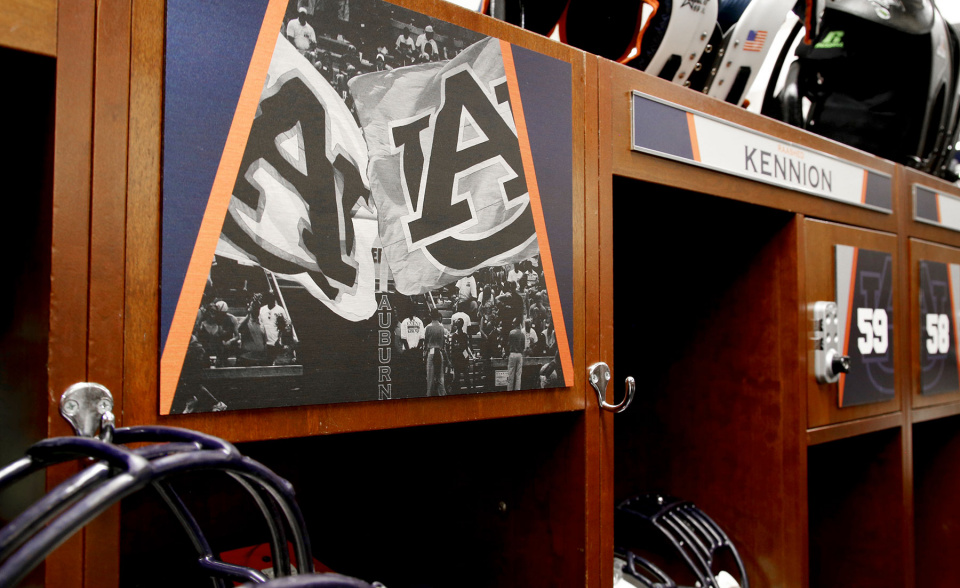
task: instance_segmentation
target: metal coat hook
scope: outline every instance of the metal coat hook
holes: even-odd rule
[[[112,412],[114,402],[111,394],[107,388],[99,384],[82,382],[70,386],[62,395],[60,401],[60,413],[70,423],[76,434],[81,437],[91,438],[95,437],[110,442],[115,422],[115,418]]]
[[[619,413],[625,411],[629,406],[634,398],[635,390],[635,381],[633,377],[627,377],[625,381],[625,394],[621,402],[615,405],[605,402],[606,389],[611,377],[611,372],[609,366],[604,362],[599,362],[592,365],[588,368],[588,381],[597,393],[598,403],[601,409],[615,413]]]

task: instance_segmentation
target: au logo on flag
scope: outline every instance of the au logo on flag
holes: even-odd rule
[[[504,232],[515,222],[515,218],[490,229],[490,238],[498,242],[490,250],[484,251],[483,240],[458,240],[443,247],[443,242],[478,224],[478,196],[468,184],[471,176],[495,166],[496,181],[489,183],[487,189],[509,209],[529,202],[528,193],[516,134],[502,117],[469,66],[441,75],[441,92],[444,98],[437,113],[392,129],[393,140],[427,119],[434,119],[426,130],[433,133],[430,159],[424,159],[419,132],[414,140],[396,144],[402,149],[403,167],[412,171],[401,186],[410,206],[410,214],[402,220],[410,247],[426,247],[435,261],[453,269],[469,271],[501,250],[506,251],[534,237],[535,231],[528,210],[518,234],[503,239]]]
[[[529,202],[529,192],[509,98],[500,42],[492,38],[473,45],[443,67],[415,66],[399,76],[391,71],[363,76],[350,83],[369,148],[374,197],[380,216],[380,236],[399,290],[403,294],[422,294],[445,282],[468,275],[488,264],[517,262],[537,254],[536,232]]]

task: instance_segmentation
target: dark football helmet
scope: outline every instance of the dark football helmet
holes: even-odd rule
[[[944,19],[930,0],[869,1],[865,0],[834,0],[824,12],[819,33],[813,44],[794,47],[787,43],[778,57],[765,94],[762,112],[791,124],[891,160],[934,173],[943,173],[952,157],[958,129],[958,74],[960,70],[960,47],[955,30]]]
[[[615,517],[617,570],[631,583],[649,588],[673,588],[679,585],[670,574],[689,580],[688,586],[696,585],[705,588],[725,588],[734,584],[744,588],[749,588],[749,583],[743,562],[734,544],[715,522],[691,502],[659,494],[644,494],[627,499],[617,506]]]
[[[304,579],[314,572],[309,535],[291,485],[258,462],[243,456],[233,445],[221,439],[190,430],[168,427],[113,427],[112,398],[106,389],[96,384],[78,384],[67,390],[61,400],[61,412],[81,437],[50,438],[33,445],[22,458],[0,469],[0,491],[24,477],[53,465],[76,460],[92,460],[91,464],[47,493],[0,530],[0,586],[14,586],[56,548],[101,513],[124,498],[152,486],[184,529],[196,554],[198,569],[221,588],[233,581],[263,583],[268,577],[259,570],[223,562],[213,551],[198,523],[171,484],[178,475],[202,470],[224,472],[250,494],[269,528],[273,577],[282,578],[292,575],[289,541]],[[331,579],[315,578],[316,583],[289,584],[295,586],[370,587],[364,582],[339,576]],[[127,444],[139,444],[134,450]]]

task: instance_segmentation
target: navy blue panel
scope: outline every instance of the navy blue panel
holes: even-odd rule
[[[242,2],[231,0],[167,0],[167,15],[163,164],[163,191],[161,293],[161,349],[163,349],[215,176],[269,0],[249,0]]]
[[[953,308],[948,264],[939,262],[921,260],[919,264],[920,286],[920,378],[922,395],[933,395],[954,392],[960,389],[960,375],[958,371],[956,341],[954,325],[956,318]],[[931,336],[926,327],[928,315],[937,315],[936,323],[940,326],[941,320],[946,323],[948,338],[947,350],[943,351],[939,345],[933,345],[934,352],[929,347]],[[940,342],[938,332],[932,337],[935,342]]]
[[[915,218],[929,221],[939,223],[940,221],[938,213],[937,198],[936,192],[920,186],[916,186]]]
[[[868,172],[867,181],[867,186],[865,196],[865,203],[892,212],[892,181],[890,177],[872,172]]]
[[[850,358],[850,369],[846,376],[841,407],[846,407],[887,401],[893,398],[895,393],[894,337],[895,319],[893,304],[893,256],[889,252],[861,249],[857,257],[854,281],[852,285],[852,312],[848,318],[848,354]],[[858,311],[862,309],[884,309],[887,314],[887,348],[883,354],[872,351],[866,354],[862,353],[857,342],[858,332]]]
[[[541,201],[567,334],[572,354],[573,336],[573,194],[572,75],[570,63],[513,45],[513,55]]]
[[[689,135],[686,111],[634,94],[633,109],[634,141],[635,147],[648,149],[694,161],[693,153]]]

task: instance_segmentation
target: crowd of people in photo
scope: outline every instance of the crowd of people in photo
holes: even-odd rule
[[[283,32],[287,39],[304,55],[332,86],[350,107],[348,81],[360,74],[449,59],[462,49],[464,42],[439,36],[431,24],[419,23],[414,19],[407,22],[394,21],[389,14],[369,15],[370,9],[376,8],[375,12],[386,10],[382,5],[360,10],[351,10],[351,0],[299,0],[296,15],[289,18],[284,25]],[[357,15],[366,13],[369,25],[359,22]],[[356,4],[361,0],[352,0]]]
[[[412,297],[384,291],[394,308],[393,359],[389,362],[407,394],[425,390],[427,396],[562,386],[563,381],[557,336],[553,324],[551,306],[538,256],[515,263],[485,268],[437,290]],[[248,268],[218,257],[213,263],[203,301],[197,314],[178,385],[176,412],[215,411],[228,408],[222,398],[237,400],[225,392],[242,385],[235,378],[260,378],[293,374],[267,373],[256,368],[278,366],[305,369],[304,362],[316,369],[317,356],[300,357],[301,352],[327,354],[325,346],[302,348],[279,287],[261,268]],[[301,317],[305,331],[317,335],[309,312]],[[379,336],[375,326],[380,319],[373,317],[367,327],[370,337]]]
[[[561,380],[558,342],[553,323],[550,303],[538,257],[513,264],[484,268],[473,275],[462,278],[450,287],[424,295],[426,304],[410,304],[397,328],[396,341],[401,356],[412,352],[422,354],[427,382],[427,395],[444,394],[449,391],[477,390],[490,387],[489,379],[493,377],[495,360],[506,360],[506,390],[522,390],[521,380],[525,358],[540,357],[537,385],[542,388],[554,386]]]
[[[202,367],[248,367],[292,364],[296,362],[296,335],[288,314],[273,291],[251,294],[243,309],[232,312],[227,302],[218,297],[202,305],[198,312],[191,341],[190,353],[198,355]]]

